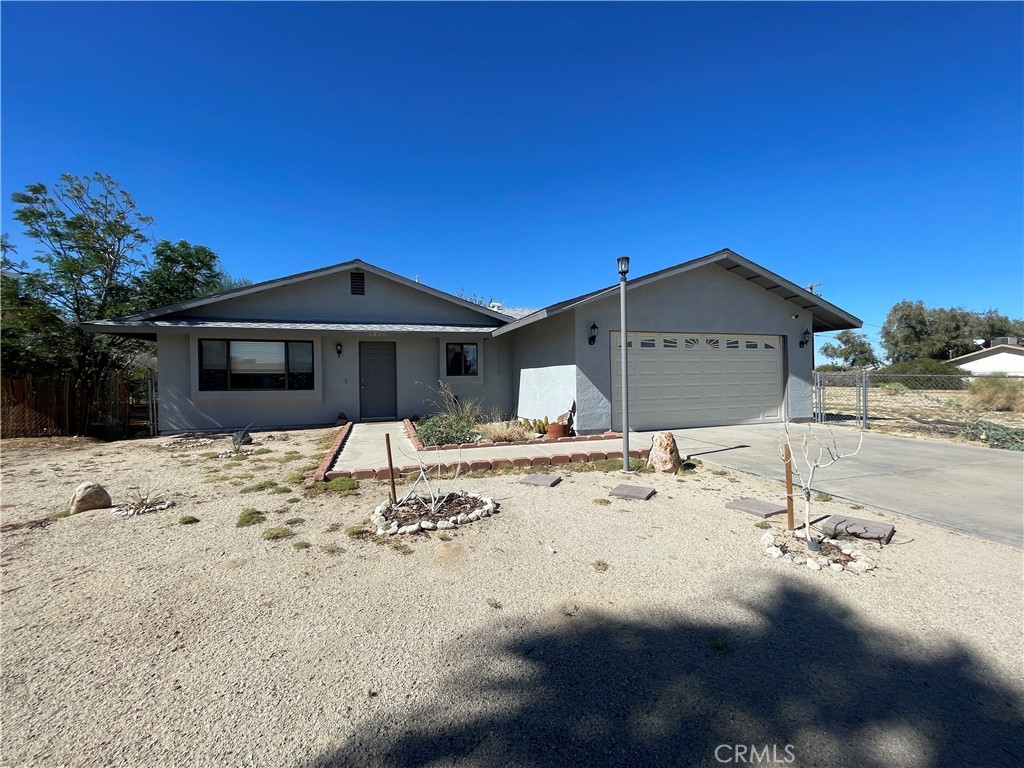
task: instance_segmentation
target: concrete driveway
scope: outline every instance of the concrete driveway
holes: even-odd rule
[[[814,489],[831,495],[1017,547],[1024,547],[1024,453],[944,442],[891,436],[866,432],[861,453],[815,473]],[[728,468],[784,481],[784,466],[778,454],[778,439],[783,432],[780,424],[674,430],[680,453]],[[841,452],[856,449],[858,432],[839,426],[834,430]],[[808,425],[793,425],[794,448],[807,429]],[[642,446],[649,446],[654,432],[636,433]],[[815,425],[815,433],[828,437],[828,429]]]

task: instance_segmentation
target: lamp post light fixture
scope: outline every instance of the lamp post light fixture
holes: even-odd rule
[[[596,323],[593,323],[589,330],[588,342],[591,346],[595,344],[598,336],[598,327]]]
[[[617,259],[618,271],[620,278],[620,334],[621,356],[621,393],[622,433],[623,442],[622,453],[622,473],[630,473],[629,464],[628,384],[627,355],[628,339],[626,317],[626,285],[629,268],[629,256],[622,256]]]

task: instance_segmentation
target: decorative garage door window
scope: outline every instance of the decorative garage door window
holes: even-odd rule
[[[783,414],[783,371],[782,346],[779,336],[708,334],[676,332],[663,333],[638,332],[629,334],[628,344],[630,427],[639,430],[781,421]],[[621,351],[619,334],[612,332],[611,375],[613,426],[621,429]]]

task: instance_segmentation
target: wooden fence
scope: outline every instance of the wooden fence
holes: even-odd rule
[[[114,372],[91,397],[70,377],[46,377],[29,375],[21,378],[0,377],[0,438],[86,435],[114,439],[127,436],[140,429],[146,429],[146,423],[133,423],[132,415],[133,397],[127,376]]]

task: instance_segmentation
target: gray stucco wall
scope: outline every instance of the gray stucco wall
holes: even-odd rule
[[[292,285],[282,286],[237,298],[223,300],[187,311],[190,316],[245,320],[290,321],[339,321],[393,323],[445,324],[484,326],[499,325],[499,321],[474,310],[365,271],[365,295],[351,295],[349,270],[334,274],[310,279]]]
[[[799,335],[813,324],[811,313],[713,265],[628,290],[627,325],[630,331],[770,334],[784,337],[784,401],[788,418],[803,421],[812,417],[811,388],[812,347],[799,348]],[[540,359],[547,359],[547,352],[563,353],[553,336],[570,341],[574,349],[570,358],[576,365],[577,430],[582,433],[602,432],[610,427],[612,417],[610,332],[620,330],[619,298],[616,294],[582,306],[575,310],[508,334],[514,338],[517,365],[530,358],[530,348],[534,343],[541,347]],[[598,342],[592,346],[587,341],[589,328],[594,322],[599,328]]]
[[[402,418],[433,411],[439,379],[448,380],[458,397],[472,397],[488,409],[494,406],[507,413],[511,408],[510,354],[507,341],[466,334],[447,337],[406,334],[363,335],[357,334],[304,334],[284,331],[232,332],[206,333],[160,333],[158,341],[158,363],[159,419],[161,432],[234,429],[254,423],[255,428],[331,424],[342,411],[351,420],[360,421],[359,341],[388,341],[396,344],[396,373],[397,417]],[[245,391],[199,392],[198,387],[198,339],[217,338],[314,341],[314,391]],[[480,346],[481,375],[471,380],[443,377],[443,354],[446,341],[477,342]],[[343,355],[338,359],[334,344],[343,343]]]

